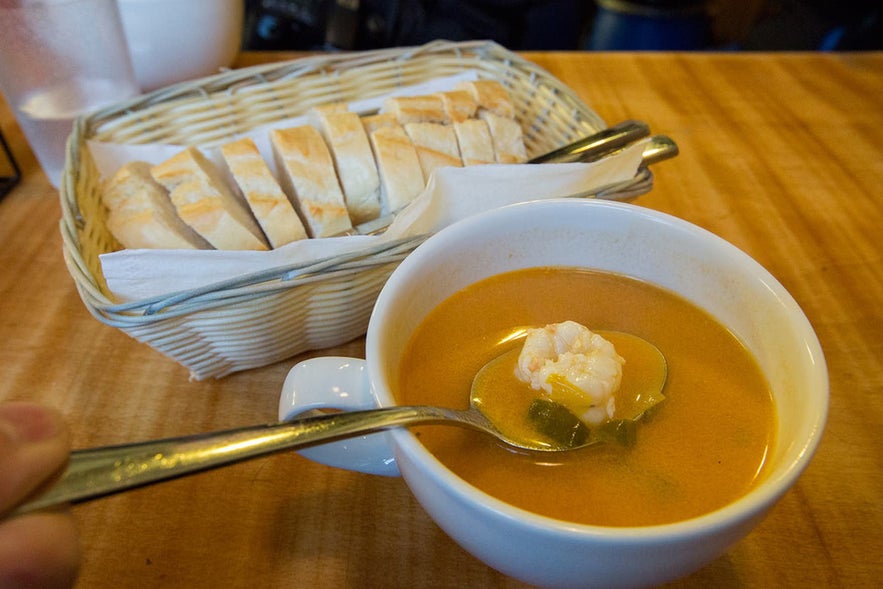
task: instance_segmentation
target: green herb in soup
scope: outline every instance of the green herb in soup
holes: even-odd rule
[[[686,519],[720,508],[746,492],[761,473],[766,453],[774,435],[775,413],[768,386],[755,360],[734,336],[711,316],[677,295],[656,286],[621,275],[565,268],[543,268],[515,271],[479,282],[450,297],[429,314],[413,335],[403,356],[396,391],[399,402],[466,408],[472,379],[483,364],[512,348],[527,326],[543,326],[571,320],[608,336],[623,359],[621,389],[651,391],[652,370],[615,332],[636,335],[655,344],[666,358],[668,372],[664,398],[637,394],[633,401],[618,401],[612,416],[600,426],[581,430],[582,419],[550,398],[553,405],[535,405],[538,396],[510,373],[499,377],[498,394],[510,396],[499,419],[524,422],[525,427],[552,427],[544,436],[602,435],[621,443],[603,444],[565,453],[547,454],[515,452],[480,434],[462,428],[418,427],[421,442],[454,472],[477,487],[506,502],[543,515],[580,523],[617,526],[653,525]],[[631,420],[649,407],[653,408],[636,423]]]
[[[556,442],[559,447],[567,448],[584,446],[596,442],[615,443],[630,447],[637,441],[638,421],[629,419],[611,420],[591,428],[563,405],[544,398],[537,398],[532,401],[528,409],[528,421],[538,432]]]

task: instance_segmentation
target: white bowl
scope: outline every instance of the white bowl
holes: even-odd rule
[[[487,276],[525,267],[557,265],[603,269],[640,278],[673,290],[712,313],[754,353],[771,386],[778,412],[777,437],[768,457],[766,477],[742,497],[720,510],[686,521],[660,526],[611,528],[561,522],[528,513],[486,496],[448,471],[407,429],[392,431],[396,462],[411,490],[433,518],[462,546],[491,566],[529,583],[552,587],[655,585],[688,574],[718,557],[756,525],[803,471],[819,442],[827,413],[828,379],[821,348],[808,320],[781,284],[750,257],[709,232],[681,220],[638,206],[600,201],[572,199],[521,204],[467,219],[429,238],[396,269],[380,295],[368,331],[366,357],[369,375],[382,404],[393,404],[390,381],[403,340],[431,309],[456,291]]]
[[[406,429],[393,429],[386,438],[386,450],[375,444],[373,452],[395,467],[431,517],[468,551],[491,566],[522,581],[545,587],[632,587],[658,584],[689,574],[717,558],[752,529],[792,485],[809,462],[821,438],[829,405],[827,371],[819,342],[802,310],[779,282],[746,254],[705,230],[674,217],[633,205],[593,200],[570,199],[525,203],[471,217],[444,229],[419,246],[393,273],[378,298],[367,333],[366,360],[324,359],[314,367],[328,382],[316,382],[316,375],[306,383],[317,390],[346,390],[348,399],[358,397],[361,389],[374,396],[365,405],[395,405],[392,385],[404,346],[425,315],[450,295],[485,277],[521,268],[554,265],[602,269],[640,278],[673,290],[711,313],[737,336],[756,357],[769,382],[778,412],[776,439],[767,457],[766,476],[742,497],[723,508],[690,520],[664,525],[620,528],[574,524],[528,513],[485,494],[453,474]],[[346,446],[322,447],[328,455],[309,457],[337,466],[372,472],[369,442],[378,440],[367,435],[363,441],[348,440]],[[279,408],[284,419],[300,408],[298,375],[311,365],[294,368]],[[329,395],[326,405],[352,408],[334,401]]]
[[[217,73],[223,68],[231,65],[240,51],[244,14],[243,0],[118,0],[122,20],[137,81],[142,91],[146,92],[175,83],[198,78]]]

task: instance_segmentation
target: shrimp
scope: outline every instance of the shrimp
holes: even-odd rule
[[[621,385],[623,358],[618,355],[612,343],[578,323],[571,320],[538,328],[529,329],[515,369],[515,376],[536,390],[543,390],[548,397],[568,408],[583,421],[589,425],[598,425],[613,418],[615,407],[615,394]]]

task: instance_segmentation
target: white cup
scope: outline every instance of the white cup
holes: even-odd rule
[[[147,92],[180,82],[192,80],[219,73],[221,69],[231,66],[241,49],[245,4],[242,0],[118,0],[123,24],[136,77],[142,91]]]
[[[431,237],[400,264],[381,291],[368,327],[365,360],[320,357],[294,366],[285,382],[278,412],[282,419],[316,408],[361,409],[395,404],[390,385],[409,337],[428,312],[457,291],[488,276],[528,267],[558,265],[613,271],[646,280],[679,293],[711,313],[740,339],[755,356],[769,382],[778,412],[777,434],[766,461],[767,475],[742,497],[723,508],[693,519],[667,525],[615,528],[575,524],[544,517],[514,507],[482,492],[449,471],[405,428],[313,448],[302,454],[327,465],[381,474],[402,476],[425,511],[460,545],[493,568],[528,583],[548,587],[631,587],[657,584],[689,574],[717,558],[755,526],[805,469],[820,440],[829,405],[827,372],[820,345],[805,315],[779,282],[751,258],[718,237],[685,221],[633,205],[595,200],[564,199],[514,205],[465,219]]]
[[[42,168],[53,185],[59,187],[65,161],[66,143],[76,117],[99,107],[138,95],[140,91],[136,84],[116,1],[110,0],[0,0],[0,86]]]

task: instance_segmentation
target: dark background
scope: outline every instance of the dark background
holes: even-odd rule
[[[883,49],[880,0],[590,0],[246,0],[246,18],[243,48],[257,50],[346,50],[415,45],[436,39],[457,40],[491,39],[512,50],[673,50],[780,51],[784,50],[841,51]]]

